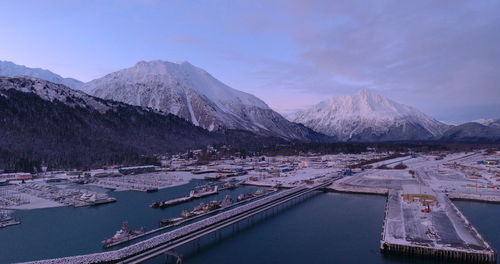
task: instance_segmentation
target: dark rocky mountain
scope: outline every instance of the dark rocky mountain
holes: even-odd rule
[[[455,126],[447,130],[440,139],[442,141],[449,141],[472,142],[483,142],[487,141],[492,142],[500,142],[500,119],[496,119],[491,122],[482,124],[477,122],[470,122]]]
[[[54,168],[80,168],[90,166],[101,166],[107,164],[133,164],[141,161],[141,155],[163,154],[203,147],[212,144],[227,144],[236,145],[245,140],[245,144],[258,144],[282,142],[278,139],[260,137],[246,131],[230,130],[221,131],[217,133],[208,131],[171,114],[167,115],[158,113],[150,109],[93,97],[62,85],[30,77],[0,77],[0,168],[15,169],[25,169],[44,163]]]

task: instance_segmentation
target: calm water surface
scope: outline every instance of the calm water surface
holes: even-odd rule
[[[191,189],[198,185],[207,184],[202,180],[194,180],[187,184],[166,189],[151,193],[129,191],[117,192],[109,192],[110,196],[116,197],[118,201],[114,203],[92,207],[83,207],[77,208],[65,207],[31,210],[24,210],[16,211],[12,216],[21,218],[23,224],[0,229],[0,264],[8,263],[98,252],[103,251],[102,245],[100,241],[113,235],[120,228],[123,221],[128,221],[130,229],[138,229],[142,227],[146,230],[157,228],[160,219],[178,216],[183,209],[191,209],[202,201],[208,201],[216,199],[222,199],[226,194],[230,194],[235,199],[239,193],[254,192],[258,188],[245,186],[232,190],[225,190],[216,195],[210,196],[163,209],[153,209],[148,207],[153,201],[170,199],[187,195]]]
[[[350,194],[327,193],[316,196],[290,207],[271,217],[266,218],[227,235],[220,239],[203,242],[197,247],[193,246],[181,249],[177,252],[183,255],[183,263],[192,264],[215,263],[281,263],[285,264],[294,263],[379,263],[390,264],[403,263],[422,264],[453,263],[423,259],[412,259],[402,256],[385,256],[380,253],[379,246],[386,198],[381,196]],[[500,248],[500,205],[483,203],[456,202],[457,205],[486,238],[494,248]],[[147,262],[153,264],[165,263],[167,257],[163,256]]]
[[[274,215],[258,220],[251,224],[241,225],[238,232],[231,232],[229,228],[219,239],[208,238],[195,245],[188,245],[178,250],[183,256],[184,263],[192,264],[219,263],[416,263],[443,263],[430,260],[413,260],[403,257],[387,257],[379,253],[379,242],[386,198],[382,196],[328,193],[323,193],[299,203]],[[97,207],[81,208],[57,208],[26,211],[19,211],[14,215],[22,218],[23,225],[0,229],[0,263],[6,263],[102,251],[100,241],[106,237],[112,236],[123,220],[128,220],[131,228],[143,227],[147,230],[157,227],[158,219],[176,216],[183,209],[189,209],[198,204],[199,200],[162,210],[150,209],[147,205],[154,200],[167,199],[181,196],[203,181],[194,181],[186,185],[171,188],[154,193],[126,192],[112,192],[111,195],[119,199],[117,203]],[[456,202],[456,204],[492,245],[495,249],[500,249],[500,205],[468,202]],[[239,193],[256,191],[255,187],[243,187],[233,191],[224,191],[219,197],[229,193],[235,198]],[[163,256],[152,260],[147,263],[164,263],[167,257]],[[216,196],[211,196],[204,200],[213,200]]]

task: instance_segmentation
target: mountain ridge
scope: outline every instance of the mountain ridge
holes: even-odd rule
[[[170,113],[183,118],[210,131],[215,131],[221,129],[241,129],[265,136],[276,136],[293,140],[308,140],[317,137],[317,133],[303,126],[292,123],[270,108],[265,102],[250,94],[231,88],[215,78],[206,71],[187,62],[175,63],[158,60],[147,62],[143,61],[137,62],[134,66],[111,73],[83,85],[80,89],[90,94],[98,97],[151,108],[166,113]]]
[[[439,140],[441,141],[454,142],[500,142],[500,119],[481,119],[469,122],[468,122],[452,127],[443,133]]]
[[[369,91],[365,89],[353,95],[339,96],[329,98],[304,110],[296,112],[292,117],[292,121],[303,124],[318,132],[337,137],[340,141],[381,141],[404,140],[429,140],[440,136],[450,127],[426,115],[415,108],[395,102],[387,98]]]
[[[247,131],[226,130],[219,133],[211,132],[192,124],[177,116],[161,114],[151,109],[103,99],[91,96],[79,91],[73,90],[63,85],[31,77],[0,77],[0,149],[0,168],[31,171],[35,167],[43,163],[53,168],[88,168],[94,166],[121,164],[137,164],[144,155],[150,157],[158,154],[173,153],[215,144],[250,147],[283,142],[276,138],[259,137]]]
[[[49,70],[44,69],[40,68],[33,68],[27,67],[23,65],[19,65],[9,61],[0,61],[0,76],[12,77],[19,76],[25,76],[38,78],[60,84],[63,84],[71,88],[75,89],[84,84],[80,81],[73,78],[65,78]]]

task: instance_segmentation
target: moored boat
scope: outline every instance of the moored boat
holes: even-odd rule
[[[113,246],[117,244],[131,240],[140,235],[144,234],[144,230],[143,229],[135,230],[129,230],[128,227],[128,222],[123,222],[121,229],[117,231],[113,237],[106,239],[102,241],[103,246],[107,248]]]

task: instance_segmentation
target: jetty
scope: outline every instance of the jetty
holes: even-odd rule
[[[123,244],[128,243],[133,240],[139,239],[163,231],[170,228],[180,226],[198,219],[202,218],[206,216],[215,214],[228,209],[236,207],[263,197],[273,193],[277,192],[277,190],[273,190],[270,192],[265,192],[260,195],[255,196],[245,200],[236,202],[228,206],[223,207],[210,211],[187,218],[177,221],[174,223],[163,225],[159,228],[153,229],[142,234],[132,237],[129,240],[112,243],[106,248],[109,248]]]
[[[439,193],[430,193],[415,195],[404,191],[391,190],[388,195],[380,245],[381,251],[385,252],[405,255],[431,257],[436,259],[449,260],[472,263],[496,263],[496,253],[460,211],[454,206],[446,195]]]

